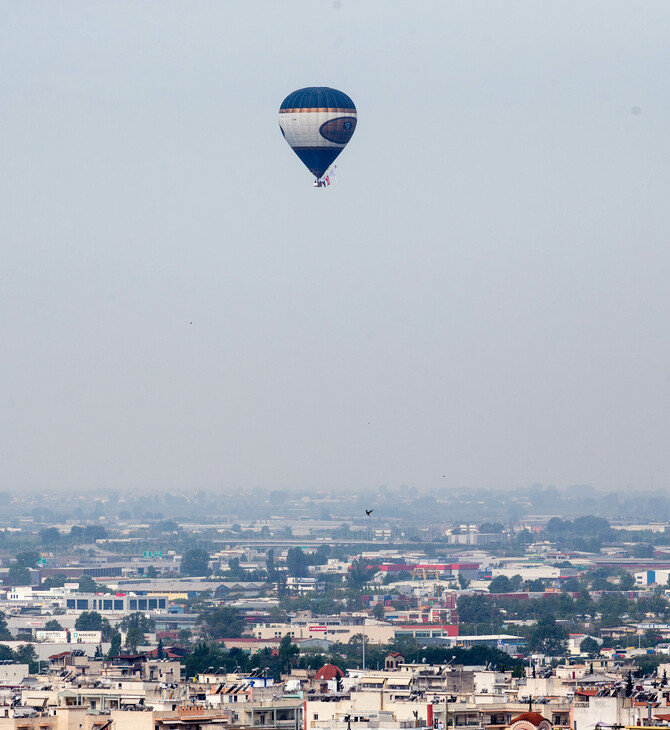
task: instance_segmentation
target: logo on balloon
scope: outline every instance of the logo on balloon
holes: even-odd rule
[[[319,130],[322,137],[327,140],[334,143],[343,145],[348,143],[354,132],[356,125],[356,117],[340,117],[328,121],[321,125]]]

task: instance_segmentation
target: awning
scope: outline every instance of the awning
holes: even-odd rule
[[[412,683],[413,679],[412,677],[389,677],[387,683],[387,687],[404,686],[402,687],[408,686]]]

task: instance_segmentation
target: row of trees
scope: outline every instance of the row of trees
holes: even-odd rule
[[[235,648],[229,650],[221,645],[215,645],[209,642],[199,642],[182,661],[186,678],[194,676],[210,667],[234,671],[250,672],[255,669],[279,679],[280,674],[288,671],[292,668],[317,669],[327,663],[334,664],[345,670],[362,666],[362,634],[354,636],[347,644],[335,643],[327,653],[317,650],[298,650],[287,633],[283,638],[276,653],[268,649],[252,655]],[[463,665],[488,665],[501,671],[512,670],[518,676],[523,676],[522,664],[506,653],[487,646],[481,646],[468,650],[435,646],[421,647],[414,639],[408,638],[383,645],[366,643],[366,665],[370,667],[383,668],[385,655],[390,651],[399,651],[410,661],[444,664],[451,661]]]

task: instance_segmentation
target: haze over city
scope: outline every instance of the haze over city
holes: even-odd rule
[[[373,0],[290,0],[281,3],[143,2],[32,3],[15,0],[0,4],[0,340],[0,492],[207,490],[355,490],[406,485],[424,490],[590,485],[600,490],[665,490],[670,474],[669,228],[666,199],[670,175],[667,86],[669,5],[662,2],[468,2]],[[356,134],[338,159],[338,185],[315,191],[309,174],[282,139],[276,119],[280,103],[290,91],[309,85],[333,86],[350,94],[359,113]]]

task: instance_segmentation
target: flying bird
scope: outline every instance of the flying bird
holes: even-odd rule
[[[365,511],[367,516],[370,516],[373,511],[373,509],[366,509]]]

